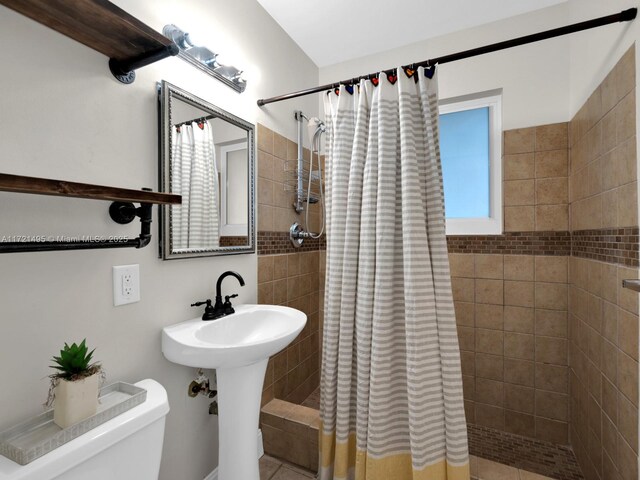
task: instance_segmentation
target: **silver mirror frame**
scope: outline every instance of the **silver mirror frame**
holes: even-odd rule
[[[220,247],[213,250],[198,250],[182,253],[173,253],[171,247],[170,222],[170,205],[159,205],[159,242],[160,258],[167,260],[186,258],[240,254],[254,254],[256,249],[255,244],[255,129],[254,125],[164,80],[157,84],[158,94],[159,130],[159,192],[171,192],[171,180],[170,175],[172,135],[172,99],[176,98],[186,103],[215,115],[220,118],[238,127],[247,131],[248,171],[248,222],[247,229],[248,245]]]

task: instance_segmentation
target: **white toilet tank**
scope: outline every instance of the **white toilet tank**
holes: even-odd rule
[[[166,391],[158,382],[148,379],[134,384],[147,390],[147,397],[145,402],[97,427],[23,467],[0,455],[0,480],[158,480],[164,434],[165,420],[169,407]]]

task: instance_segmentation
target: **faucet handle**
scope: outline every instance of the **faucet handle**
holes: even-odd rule
[[[194,307],[204,305],[206,304],[208,307],[211,303],[211,301],[212,300],[208,299],[204,301],[199,301],[192,304],[191,303],[191,307]]]
[[[212,303],[210,299],[206,299],[208,300],[196,302],[190,305],[192,306],[192,307],[204,305],[206,304],[205,311],[202,317],[202,320],[211,320],[217,318],[215,315],[214,308],[211,303]]]
[[[225,315],[227,315],[235,313],[235,311],[231,303],[230,299],[238,297],[238,294],[234,294],[232,295],[226,295],[225,298],[225,302],[223,306]]]

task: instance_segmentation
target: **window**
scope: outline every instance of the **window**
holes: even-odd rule
[[[502,233],[501,99],[501,92],[493,92],[444,100],[440,104],[440,145],[443,173],[446,220],[446,230],[448,235],[495,234]]]

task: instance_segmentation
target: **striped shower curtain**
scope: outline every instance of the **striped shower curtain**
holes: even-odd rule
[[[438,133],[437,80],[419,69],[417,83],[399,70],[398,80],[392,85],[382,73],[377,88],[367,79],[351,95],[343,85],[338,96],[331,91],[325,99],[325,114],[328,131],[327,158],[327,216],[328,224],[327,271],[321,387],[320,480],[469,480],[468,450],[459,353],[447,252]]]
[[[182,196],[182,205],[171,206],[171,235],[172,252],[203,250],[219,247],[219,186],[214,144],[212,131],[208,121],[178,126],[172,138],[171,192]]]

